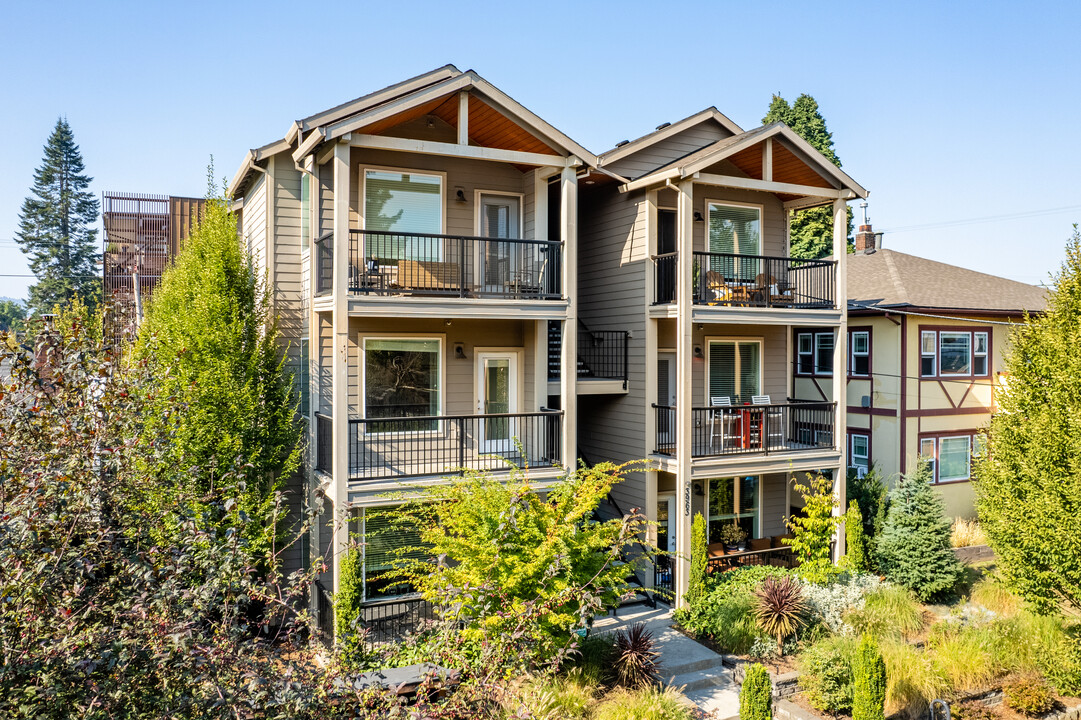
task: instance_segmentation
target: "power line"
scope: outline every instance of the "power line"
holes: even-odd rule
[[[883,232],[891,234],[933,229],[953,227],[1002,221],[1016,220],[1081,210],[1081,204],[1047,209],[1026,211],[997,215],[937,222],[897,227],[884,229]]]

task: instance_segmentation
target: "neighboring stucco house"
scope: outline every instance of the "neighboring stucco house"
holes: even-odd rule
[[[848,339],[847,362],[848,465],[858,471],[876,465],[888,483],[912,469],[920,456],[932,461],[933,480],[951,516],[973,517],[972,457],[982,445],[982,434],[995,410],[995,393],[1005,382],[1002,370],[1011,324],[1022,322],[1026,312],[1040,312],[1046,307],[1046,289],[875,246],[870,226],[863,225],[857,235],[857,252],[848,258]],[[811,330],[794,335],[797,352],[794,371],[795,397],[823,400],[831,398],[833,364],[822,365],[834,353],[825,336]]]

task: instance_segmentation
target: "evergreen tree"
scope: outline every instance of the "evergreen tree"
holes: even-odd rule
[[[874,639],[865,634],[861,640],[853,671],[854,679],[852,713],[852,720],[883,720],[887,685],[884,659]]]
[[[701,513],[697,513],[692,521],[691,538],[691,560],[688,581],[688,587],[685,598],[689,604],[705,595],[706,590],[707,568],[708,560],[707,556],[706,525],[705,520]]]
[[[0,300],[0,331],[16,332],[22,329],[26,319],[26,311],[22,304],[12,300]]]
[[[739,694],[739,720],[772,720],[772,685],[770,676],[765,667],[756,663],[746,666],[743,682]]]
[[[165,477],[190,478],[189,469],[201,467],[200,479],[211,487],[232,486],[240,509],[247,518],[241,529],[256,551],[264,549],[275,535],[272,517],[275,493],[286,476],[298,468],[300,455],[299,434],[290,377],[283,370],[283,355],[277,321],[270,304],[270,288],[258,275],[240,247],[236,219],[222,198],[209,198],[204,219],[197,223],[174,263],[165,271],[140,327],[134,355],[158,379],[148,403],[153,410],[181,400],[187,410],[179,415],[151,412],[147,415],[146,434],[153,438],[165,422],[173,440],[158,471]],[[163,483],[158,501],[167,517],[175,490],[168,481]],[[247,480],[241,485],[237,468],[246,467]]]
[[[1045,314],[1030,317],[1013,332],[1004,367],[1009,386],[995,396],[999,411],[992,417],[986,452],[981,454],[975,469],[978,517],[998,558],[999,568],[1009,586],[1041,611],[1051,611],[1061,604],[1081,608],[1081,448],[1081,336],[1081,235],[1076,224],[1067,245],[1065,262],[1055,278]]]
[[[78,296],[92,310],[100,300],[102,284],[99,268],[100,255],[94,225],[98,217],[99,201],[88,189],[92,178],[85,174],[85,166],[67,119],[60,118],[45,146],[43,163],[35,172],[32,194],[24,200],[16,239],[22,251],[29,256],[30,267],[38,281],[30,288],[29,305],[38,312],[45,312]]]
[[[791,106],[782,96],[774,94],[762,124],[783,122],[839,168],[841,163],[834,149],[832,134],[827,127],[816,100],[811,95],[801,94]],[[833,212],[831,206],[795,211],[790,222],[790,253],[792,257],[814,259],[832,255],[833,229]],[[852,234],[852,209],[848,208],[848,235]]]
[[[864,532],[863,518],[857,501],[851,501],[845,517],[846,549],[844,560],[847,567],[855,571],[866,572],[871,569],[867,549],[867,538]]]
[[[890,506],[885,525],[877,542],[877,556],[880,570],[889,580],[912,590],[923,601],[943,595],[953,588],[961,575],[961,565],[950,547],[951,522],[946,518],[942,501],[930,484],[931,470],[927,462],[921,461],[915,471],[903,476],[894,490],[890,491]]]

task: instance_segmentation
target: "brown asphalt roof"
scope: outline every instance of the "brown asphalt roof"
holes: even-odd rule
[[[905,306],[949,310],[1015,312],[1019,314],[1024,311],[1036,312],[1046,310],[1046,289],[1039,287],[887,249],[879,249],[870,254],[860,253],[849,255],[847,263],[848,296],[851,310],[856,308],[853,304],[900,308]]]

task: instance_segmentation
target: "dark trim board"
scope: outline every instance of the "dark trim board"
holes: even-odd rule
[[[897,410],[892,410],[872,407],[868,408],[857,406],[848,405],[846,411],[851,414],[857,414],[888,417],[897,417]]]

